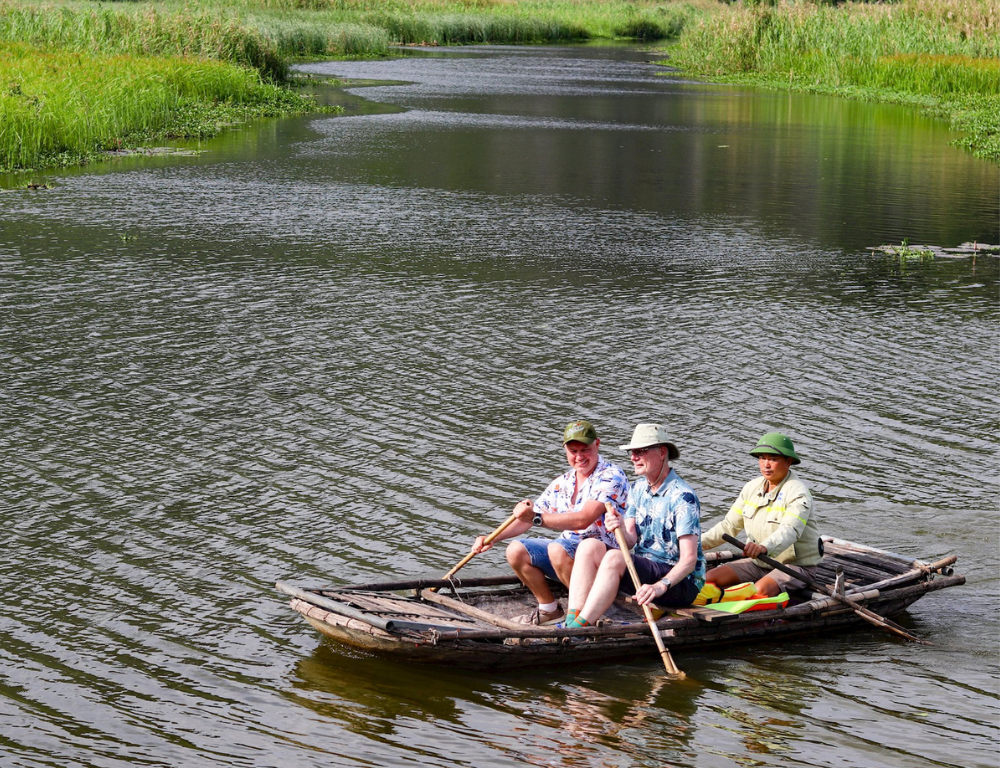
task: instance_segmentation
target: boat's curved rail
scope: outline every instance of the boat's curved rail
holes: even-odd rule
[[[534,606],[530,594],[513,575],[478,578],[414,579],[305,590],[279,581],[276,588],[293,598],[290,605],[323,633],[346,644],[433,661],[457,660],[484,666],[530,662],[531,655],[568,655],[574,658],[608,656],[653,644],[639,608],[621,597],[597,626],[583,628],[539,627],[516,623],[512,618]],[[825,556],[815,575],[815,581],[836,590],[843,598],[889,617],[896,614],[928,592],[964,583],[964,576],[953,574],[954,555],[929,563],[847,541],[824,536]],[[840,600],[820,592],[796,593],[787,608],[734,615],[707,607],[673,610],[656,621],[667,647],[730,642],[740,638],[832,629],[859,623],[858,615]],[[726,550],[707,553],[715,563],[736,558],[741,555]]]

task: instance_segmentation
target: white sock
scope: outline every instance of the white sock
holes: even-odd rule
[[[543,604],[539,603],[539,610],[543,612],[550,613],[555,612],[558,607],[558,601],[554,601],[549,603]]]

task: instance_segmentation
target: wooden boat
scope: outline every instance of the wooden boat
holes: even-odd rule
[[[463,579],[423,579],[304,590],[279,581],[276,589],[292,597],[290,607],[302,614],[313,627],[339,643],[407,660],[485,669],[581,662],[618,657],[654,656],[654,640],[638,606],[621,595],[598,626],[579,629],[526,626],[510,619],[535,607],[533,598],[513,575]],[[824,536],[825,557],[817,570],[815,582],[835,590],[846,599],[888,618],[898,614],[926,593],[964,583],[966,578],[953,572],[954,555],[930,564],[854,543]],[[671,610],[656,621],[666,646],[672,650],[694,648],[867,626],[874,631],[855,611],[830,595],[808,591],[792,595],[787,607],[733,615],[707,607]],[[741,556],[726,550],[707,553],[710,566]]]

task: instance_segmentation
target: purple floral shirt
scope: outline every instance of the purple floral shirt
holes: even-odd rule
[[[551,482],[534,503],[539,513],[567,513],[580,511],[584,501],[595,500],[604,503],[611,502],[622,517],[628,502],[628,479],[622,469],[599,456],[595,469],[585,480],[577,495],[575,504],[571,502],[576,482],[576,469],[571,469]],[[598,537],[608,546],[617,548],[617,543],[613,534],[606,531],[603,515],[586,529],[573,531],[567,530],[562,532],[561,537],[572,539]]]

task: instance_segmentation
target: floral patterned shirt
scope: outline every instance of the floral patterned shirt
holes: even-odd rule
[[[706,570],[705,559],[701,545],[700,503],[693,489],[672,469],[655,493],[651,492],[647,478],[639,478],[631,486],[625,518],[635,518],[638,537],[633,553],[637,556],[674,565],[680,559],[679,536],[692,535],[698,537],[697,559],[694,571],[687,578],[693,578],[699,590],[703,587]]]
[[[576,470],[572,469],[553,480],[537,499],[535,505],[538,513],[567,513],[580,511],[584,501],[595,500],[604,503],[611,502],[619,513],[623,515],[628,499],[628,479],[622,469],[599,456],[597,466],[584,482],[577,495],[575,504],[571,501],[576,485]],[[562,538],[575,539],[597,537],[610,547],[617,548],[615,537],[605,529],[603,515],[586,529],[562,531]]]

